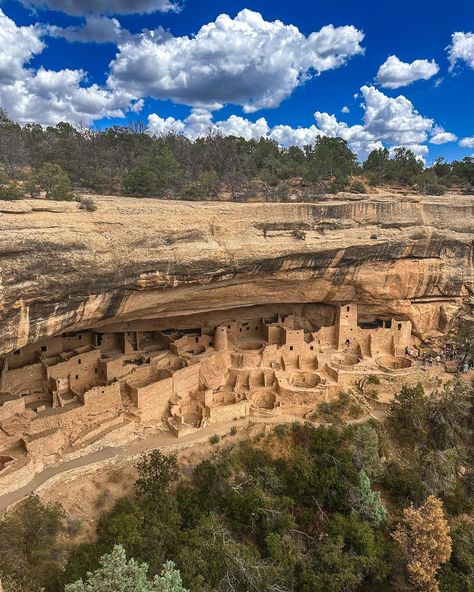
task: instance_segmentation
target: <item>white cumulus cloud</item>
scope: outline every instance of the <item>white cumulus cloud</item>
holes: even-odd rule
[[[453,142],[457,140],[457,136],[451,132],[447,132],[441,129],[439,130],[434,130],[435,132],[431,137],[429,141],[432,144],[439,145],[444,144],[449,142]]]
[[[432,130],[434,123],[432,119],[424,117],[417,112],[411,101],[402,95],[395,98],[388,97],[374,87],[363,86],[361,90],[365,101],[364,127],[368,132],[381,141],[394,145],[412,145],[421,143],[426,141],[428,132]]]
[[[171,0],[21,0],[22,4],[27,8],[40,9],[46,9],[57,11],[76,16],[82,16],[90,14],[110,15],[113,14],[130,14],[147,13],[175,11],[179,9],[179,4]]]
[[[42,67],[35,69],[27,67],[32,57],[41,53],[45,46],[42,40],[44,30],[39,27],[18,26],[0,10],[0,39],[2,46],[0,57],[0,103],[13,119],[21,123],[35,122],[45,125],[54,125],[59,121],[66,121],[76,125],[81,124],[88,125],[97,119],[105,117],[124,117],[124,110],[130,106],[132,98],[128,92],[118,89],[113,92],[93,84],[88,86],[86,74],[83,70],[64,69],[59,71],[48,70]]]
[[[403,62],[396,55],[390,55],[387,59],[379,68],[376,78],[377,83],[386,88],[394,89],[407,86],[418,80],[428,80],[439,72],[439,67],[434,60],[430,61],[425,59],[416,60],[410,63]]]
[[[33,56],[41,53],[44,48],[44,44],[41,38],[41,29],[36,26],[30,26],[18,27],[13,20],[7,17],[0,8],[0,47],[2,48],[0,52],[0,84],[5,84],[24,77],[26,74],[23,68],[24,64],[30,61]]]
[[[455,32],[452,36],[452,41],[450,45],[447,49],[448,51],[448,57],[451,65],[451,69],[455,66],[458,61],[465,62],[469,67],[474,69],[474,32]]]
[[[344,106],[341,108],[341,112],[345,114],[349,113],[350,111],[349,107],[348,106]]]
[[[259,13],[244,9],[234,19],[223,13],[213,22],[203,26],[194,36],[175,37],[160,30],[144,32],[135,38],[119,45],[119,52],[111,64],[111,71],[108,81],[110,88],[126,87],[136,96],[150,96],[157,99],[168,99],[195,107],[213,110],[228,104],[240,105],[249,113],[265,108],[276,107],[309,77],[342,66],[353,56],[363,52],[361,44],[364,34],[352,26],[335,27],[328,25],[308,36],[303,35],[295,26],[276,21],[268,22]]]
[[[461,140],[459,143],[460,146],[464,148],[474,148],[474,136],[472,137],[466,137],[462,139]]]
[[[315,123],[307,127],[294,127],[282,124],[270,127],[265,119],[261,118],[254,122],[242,117],[233,115],[223,121],[214,121],[212,113],[205,109],[194,109],[187,119],[163,118],[156,114],[149,115],[148,128],[150,133],[159,135],[171,132],[183,134],[192,139],[204,136],[211,132],[239,136],[249,139],[262,137],[272,139],[285,148],[293,145],[302,146],[313,143],[319,136],[341,137],[347,141],[349,146],[357,153],[360,159],[364,159],[370,151],[384,146],[395,147],[404,146],[412,150],[420,157],[428,153],[428,147],[424,144],[428,139],[429,134],[435,134],[448,133],[434,126],[433,120],[420,115],[409,100],[402,96],[390,98],[374,87],[364,86],[360,90],[364,101],[362,105],[365,110],[364,118],[361,124],[351,126],[344,122],[339,121],[335,115],[318,111],[314,113]]]

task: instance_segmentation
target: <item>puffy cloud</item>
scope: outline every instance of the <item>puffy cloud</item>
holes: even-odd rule
[[[172,117],[163,118],[156,114],[154,112],[148,116],[148,130],[151,135],[166,135],[172,133],[179,134],[186,131],[186,125],[185,121],[179,120]],[[184,135],[190,135],[189,132]]]
[[[408,144],[410,145],[396,146],[391,146],[390,151],[391,155],[393,155],[396,149],[399,148],[405,148],[412,151],[418,157],[423,160],[423,156],[427,154],[429,151],[428,147],[426,145],[416,144]]]
[[[466,137],[462,139],[461,140],[459,143],[460,146],[464,148],[474,148],[474,136],[472,137]]]
[[[112,63],[108,83],[111,88],[127,87],[136,96],[151,96],[158,99],[168,99],[195,107],[213,110],[228,104],[241,105],[248,114],[259,109],[276,107],[307,79],[322,72],[342,66],[353,56],[364,52],[360,44],[364,36],[362,32],[351,26],[336,27],[328,25],[306,37],[294,25],[286,25],[280,21],[267,22],[259,13],[244,9],[234,19],[223,13],[214,21],[204,26],[192,37],[177,37],[165,34],[163,30],[148,31],[119,45],[119,52]]]
[[[66,69],[58,71],[48,70],[42,67],[36,70],[27,66],[32,57],[43,50],[44,44],[41,38],[44,31],[37,27],[28,27],[18,26],[0,10],[0,38],[2,45],[2,51],[0,55],[0,103],[8,112],[13,119],[21,123],[35,122],[45,125],[53,125],[62,120],[76,125],[81,124],[87,125],[102,117],[122,117],[125,109],[129,107],[132,97],[126,92],[119,90],[112,92],[95,84],[86,86],[86,73],[81,70]]]
[[[254,138],[258,138],[267,136],[269,132],[269,126],[264,117],[259,118],[255,123],[251,122],[239,116],[231,115],[227,120],[216,123],[216,129],[224,135],[231,135],[244,138],[247,140]]]
[[[362,86],[361,91],[365,100],[364,129],[375,138],[389,144],[406,146],[418,144],[426,141],[428,132],[433,128],[433,120],[422,116],[415,109],[411,101],[402,95],[395,98],[390,98],[374,87]]]
[[[10,85],[0,86],[0,101],[13,119],[21,123],[35,122],[44,125],[54,125],[59,121],[66,121],[76,125],[89,125],[96,119],[108,117],[124,117],[124,108],[128,108],[130,97],[121,93],[111,93],[95,85],[83,87],[81,84],[85,77],[85,72],[78,70],[70,70],[52,71],[41,68],[29,77],[16,81]]]
[[[447,47],[449,60],[451,65],[451,69],[455,66],[458,61],[463,61],[470,67],[474,69],[474,32],[455,32],[452,36],[452,40],[451,45]]]
[[[255,122],[233,115],[226,120],[214,122],[210,110],[194,109],[188,118],[179,120],[170,117],[165,119],[153,114],[149,116],[149,133],[160,134],[171,132],[183,134],[192,139],[206,135],[210,132],[216,132],[225,135],[237,135],[248,139],[264,137],[274,140],[284,147],[293,145],[302,146],[313,143],[319,136],[342,137],[361,159],[365,158],[369,152],[385,145],[393,147],[404,146],[412,150],[420,157],[428,153],[428,147],[422,143],[427,141],[429,133],[434,133],[432,140],[439,134],[450,134],[433,126],[433,121],[418,114],[411,102],[403,96],[389,98],[376,88],[364,86],[360,89],[364,100],[363,106],[365,111],[363,124],[350,126],[346,123],[338,120],[335,115],[317,111],[314,115],[315,123],[308,127],[295,128],[288,125],[277,125],[271,128],[263,117]]]
[[[406,86],[418,80],[427,80],[438,73],[439,67],[434,60],[430,61],[425,59],[417,60],[410,63],[402,62],[396,55],[390,55],[387,59],[379,68],[376,78],[377,83],[386,88],[394,89]]]
[[[341,110],[342,113],[346,114],[350,112],[350,110],[348,106],[343,106]]]
[[[0,84],[8,83],[25,76],[26,74],[23,69],[23,65],[29,62],[34,55],[41,53],[44,48],[44,44],[41,38],[41,27],[33,26],[17,27],[14,21],[6,16],[0,8],[0,45],[2,49],[0,52]]]
[[[297,146],[302,147],[306,145],[309,145],[315,142],[317,138],[323,135],[322,131],[314,124],[306,128],[302,127],[294,128],[288,125],[280,124],[272,128],[268,136],[271,139],[275,141],[280,145],[284,147],[293,146]]]
[[[77,26],[60,27],[51,25],[46,27],[47,34],[54,37],[61,37],[71,42],[83,42],[110,43],[119,44],[124,42],[131,37],[130,33],[125,29],[122,28],[120,22],[115,18],[111,18],[103,16],[90,15],[86,17],[84,24]]]
[[[120,14],[130,14],[147,13],[175,11],[179,9],[179,4],[171,0],[21,0],[22,4],[29,8],[42,8],[57,11],[76,16],[82,16],[90,14],[99,14],[103,15]]]
[[[151,134],[156,135],[160,135],[170,133],[183,133],[190,139],[194,139],[205,136],[210,132],[219,133],[225,136],[233,136],[242,137],[248,140],[255,138],[267,137],[269,132],[269,126],[264,118],[259,118],[255,123],[239,116],[232,115],[226,120],[214,122],[211,113],[203,109],[194,109],[188,117],[184,120],[178,120],[172,117],[162,118],[156,114],[149,115],[148,120],[148,129]]]
[[[432,144],[439,145],[444,144],[449,142],[453,142],[457,140],[457,136],[453,133],[447,132],[442,129],[434,129],[435,133],[431,137],[429,141]]]

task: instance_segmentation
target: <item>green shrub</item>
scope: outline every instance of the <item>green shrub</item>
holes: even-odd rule
[[[377,390],[373,388],[366,391],[366,395],[371,398],[375,400],[378,400],[379,398],[379,394]]]
[[[363,406],[359,403],[354,402],[349,406],[348,413],[351,417],[355,419],[359,418],[363,415],[364,411],[364,410]]]
[[[96,211],[98,208],[97,203],[90,197],[78,197],[77,200],[79,204],[79,209],[84,210],[91,212]]]
[[[305,240],[306,238],[306,232],[300,229],[296,229],[292,231],[292,236],[298,240]]]
[[[14,183],[10,182],[2,183],[0,181],[0,200],[10,201],[24,199],[24,193],[23,189]]]
[[[347,187],[347,179],[343,178],[335,178],[329,185],[327,189],[327,192],[331,194],[336,194],[339,192],[345,191]]]
[[[209,439],[210,444],[214,445],[220,442],[220,436],[217,434],[213,434]]]
[[[441,196],[445,194],[445,188],[439,183],[429,183],[431,184],[427,184],[424,188],[424,193],[428,195],[437,196]]]
[[[349,192],[354,193],[362,194],[366,194],[367,193],[367,189],[365,185],[362,181],[358,180],[353,180],[349,187]]]
[[[374,375],[369,375],[366,380],[367,384],[379,385],[380,383],[380,379],[378,376]]]
[[[291,431],[290,427],[286,424],[278,424],[274,429],[274,433],[278,436],[276,437],[282,438],[286,437]]]

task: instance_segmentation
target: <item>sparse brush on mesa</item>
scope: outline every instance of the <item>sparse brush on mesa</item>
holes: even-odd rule
[[[344,192],[367,193],[367,187],[382,186],[441,197],[452,188],[466,192],[474,192],[474,160],[471,156],[451,163],[439,158],[430,166],[425,166],[409,148],[396,148],[391,155],[386,147],[373,150],[361,164],[344,139],[322,136],[304,148],[293,146],[284,149],[271,139],[248,140],[214,134],[192,141],[181,135],[151,136],[132,126],[115,127],[110,130],[89,130],[86,135],[65,123],[45,128],[37,127],[33,135],[29,127],[14,124],[5,113],[0,119],[0,199],[18,199],[24,196],[45,196],[50,200],[74,200],[72,186],[97,193],[120,195],[195,200],[275,201],[314,200],[319,194]],[[134,150],[122,150],[126,146],[134,146]],[[8,150],[13,144],[16,150]]]
[[[84,210],[91,212],[97,211],[98,207],[98,206],[96,202],[95,202],[93,198],[85,196],[81,196],[77,198],[77,200],[79,204],[79,209]]]

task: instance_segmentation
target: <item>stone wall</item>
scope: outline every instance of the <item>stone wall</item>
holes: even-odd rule
[[[120,388],[120,385],[117,381],[108,385],[94,387],[84,392],[80,399],[86,409],[86,413],[98,413],[112,409],[115,407],[119,407],[122,403]]]
[[[38,363],[28,365],[22,368],[9,369],[6,373],[3,384],[4,390],[15,395],[19,395],[34,392],[42,392],[45,381],[45,372],[42,364],[38,362]]]

